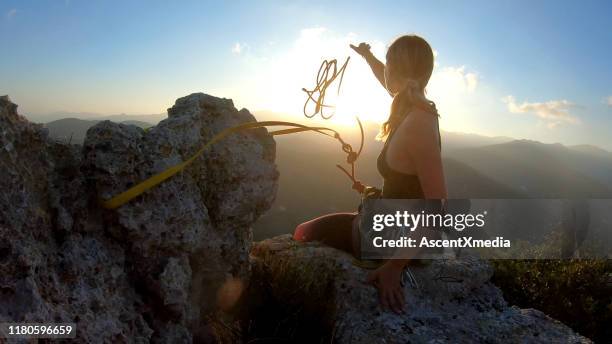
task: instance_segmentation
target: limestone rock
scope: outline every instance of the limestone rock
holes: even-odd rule
[[[252,235],[250,226],[273,202],[276,192],[278,174],[274,162],[276,145],[265,129],[235,134],[218,143],[187,169],[115,211],[102,209],[97,201],[110,198],[152,175],[188,158],[215,134],[225,128],[255,119],[248,111],[235,109],[231,100],[217,98],[200,93],[181,98],[168,111],[169,117],[146,132],[135,126],[103,121],[89,129],[83,146],[56,142],[48,138],[45,129],[18,115],[14,104],[5,95],[0,101],[0,322],[77,322],[78,342],[183,342],[197,339],[198,333],[207,328],[206,317],[217,312],[218,289],[230,278],[247,283],[250,275],[249,253]]]
[[[380,308],[376,288],[364,283],[368,271],[353,264],[353,259],[349,254],[317,243],[298,243],[286,235],[262,241],[253,246],[254,280],[259,281],[272,299],[266,302],[282,305],[291,312],[303,314],[294,322],[310,324],[315,319],[319,326],[326,326],[333,342],[342,343],[539,343],[591,343],[587,339],[573,332],[570,328],[534,309],[522,309],[507,306],[499,289],[489,282],[493,270],[489,264],[472,256],[465,256],[451,260],[432,260],[430,264],[417,265],[409,268],[418,283],[405,285],[406,313],[400,316]]]
[[[75,146],[59,145],[48,139],[45,130],[39,125],[30,123],[16,112],[17,107],[6,96],[0,99],[0,199],[0,322],[76,322],[82,342],[95,342],[101,339],[111,340],[149,338],[152,331],[139,312],[141,303],[125,272],[126,256],[121,244],[104,236],[101,223],[91,218],[94,223],[87,223],[88,213],[84,206],[87,200],[79,169],[80,157]]]

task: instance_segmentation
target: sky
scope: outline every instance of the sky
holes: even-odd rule
[[[59,112],[78,113],[85,117],[95,114],[162,114],[180,97],[197,91],[233,99],[235,105],[269,117],[307,121],[301,114],[306,95],[301,89],[313,87],[316,73],[323,59],[337,59],[340,64],[350,57],[340,95],[327,100],[336,106],[335,124],[353,125],[355,114],[366,121],[383,122],[388,114],[391,99],[374,78],[363,60],[348,48],[349,43],[369,42],[376,56],[384,61],[386,47],[401,34],[417,34],[428,40],[436,54],[434,73],[427,89],[427,97],[436,102],[440,113],[442,129],[493,136],[499,135],[536,140],[548,143],[593,144],[611,150],[612,146],[612,21],[612,2],[608,1],[333,1],[96,1],[62,0],[52,1],[0,0],[0,37],[3,47],[0,57],[0,94],[8,94],[24,115],[45,115]]]

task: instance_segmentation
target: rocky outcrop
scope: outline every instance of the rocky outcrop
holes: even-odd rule
[[[250,271],[251,224],[270,206],[275,196],[278,176],[274,162],[275,144],[264,128],[236,134],[218,143],[184,171],[116,210],[105,210],[100,207],[99,198],[108,199],[150,176],[186,159],[222,129],[255,119],[247,110],[236,110],[231,100],[217,98],[203,94],[193,94],[178,100],[168,111],[168,118],[146,131],[135,126],[103,121],[88,130],[83,146],[60,143],[49,139],[45,129],[17,115],[16,106],[5,95],[0,101],[0,322],[76,322],[79,342],[163,342],[172,343],[211,339],[206,319],[223,308],[230,308],[240,296],[249,279]]]
[[[281,305],[285,316],[277,320],[285,326],[294,326],[288,337],[299,341],[321,327],[327,328],[322,333],[335,343],[589,343],[589,340],[573,332],[570,328],[534,309],[522,309],[508,306],[504,300],[499,289],[489,282],[493,271],[488,263],[472,256],[465,256],[451,260],[433,260],[428,264],[409,267],[417,283],[405,284],[406,314],[400,315],[380,309],[376,289],[364,283],[368,271],[355,265],[350,254],[315,243],[297,243],[287,235],[262,241],[253,247],[254,279],[266,293],[264,299],[269,304]]]
[[[255,119],[247,110],[236,110],[231,101],[199,93],[178,99],[168,111],[168,118],[146,131],[135,126],[103,121],[88,129],[83,145],[73,145],[50,140],[45,129],[17,115],[17,106],[6,97],[0,97],[0,322],[75,322],[77,327],[77,343],[153,342],[158,343],[208,342],[219,340],[282,338],[321,342],[321,337],[341,343],[552,342],[589,342],[564,325],[535,310],[508,307],[499,290],[489,282],[493,269],[485,262],[470,256],[410,268],[419,284],[405,286],[408,313],[400,316],[379,309],[375,288],[363,283],[367,271],[353,265],[352,258],[343,252],[314,243],[299,244],[286,235],[252,245],[251,224],[271,206],[276,193],[278,174],[275,164],[275,142],[264,128],[232,135],[212,147],[185,170],[114,211],[101,208],[98,200],[112,197],[152,175],[187,159],[215,134],[228,127]],[[242,329],[231,327],[221,334],[226,312],[238,305],[247,315]]]

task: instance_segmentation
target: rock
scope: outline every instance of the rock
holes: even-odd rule
[[[110,198],[152,175],[188,158],[215,134],[225,128],[256,119],[246,110],[236,110],[231,100],[217,98],[200,93],[181,98],[168,111],[169,117],[147,131],[135,126],[103,121],[89,129],[83,146],[56,142],[48,138],[45,129],[16,114],[17,107],[6,96],[0,98],[0,273],[0,322],[76,322],[79,342],[183,342],[197,339],[200,332],[207,336],[207,319],[219,311],[218,297],[229,278],[247,284],[250,276],[249,254],[252,238],[251,225],[272,203],[276,193],[278,174],[274,161],[276,144],[264,128],[235,134],[218,143],[182,172],[116,210],[102,210],[98,200]]]
[[[291,314],[293,325],[288,325],[285,317],[285,326],[295,326],[292,335],[293,340],[317,331],[317,327],[324,327],[329,340],[338,343],[507,343],[538,343],[542,342],[591,343],[588,339],[573,332],[570,328],[534,309],[522,309],[507,306],[499,289],[489,282],[493,271],[489,264],[472,256],[464,255],[454,260],[435,260],[409,268],[418,283],[413,285],[407,283],[404,289],[407,305],[405,314],[400,315],[380,309],[376,288],[364,283],[368,271],[354,265],[352,257],[347,253],[315,243],[298,243],[286,235],[262,241],[253,246],[253,280],[258,282],[269,298],[264,302],[280,305],[284,315]]]
[[[77,341],[83,343],[145,342],[166,343],[233,341],[246,338],[233,314],[246,309],[248,326],[270,333],[286,332],[293,339],[321,341],[321,337],[342,343],[543,342],[590,342],[537,310],[508,307],[499,290],[489,282],[493,269],[485,262],[470,256],[410,268],[419,284],[405,286],[408,313],[400,316],[379,309],[376,289],[363,283],[367,272],[353,265],[350,255],[315,243],[299,244],[286,235],[252,245],[251,225],[271,206],[276,194],[278,175],[275,164],[275,142],[264,128],[231,135],[210,148],[187,169],[115,210],[102,209],[98,201],[118,194],[137,183],[192,156],[202,145],[223,129],[255,119],[246,109],[235,110],[232,101],[199,93],[178,99],[165,120],[146,131],[136,126],[103,121],[89,128],[83,145],[66,144],[49,139],[46,130],[17,114],[17,107],[6,96],[0,98],[0,322],[76,322]]]
[[[124,271],[126,263],[125,251],[119,242],[106,237],[100,220],[88,217],[83,205],[88,204],[79,169],[78,148],[67,146],[59,146],[47,138],[46,133],[40,125],[30,123],[16,113],[16,106],[6,97],[0,97],[0,146],[5,148],[0,150],[0,238],[0,322],[76,322],[82,342],[95,342],[101,339],[111,340],[125,338],[150,338],[152,331],[140,313],[140,300]]]

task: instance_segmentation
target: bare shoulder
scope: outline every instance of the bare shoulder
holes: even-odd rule
[[[436,115],[421,109],[414,109],[408,114],[406,119],[402,123],[399,129],[404,132],[411,136],[418,135],[428,135],[433,131],[437,134],[437,123],[438,119]]]

